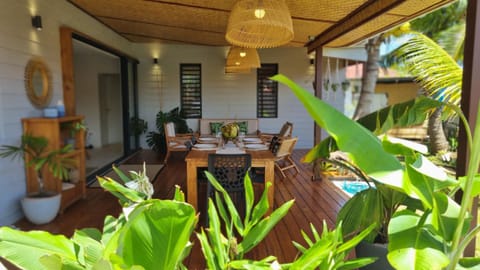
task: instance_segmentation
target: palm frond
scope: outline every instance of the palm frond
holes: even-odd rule
[[[461,22],[463,23],[456,24],[445,30],[439,33],[436,37],[437,42],[448,54],[452,56],[454,60],[463,62],[463,54],[465,35],[465,26],[466,28],[465,22]]]
[[[443,101],[452,103],[458,106],[460,103],[460,96],[462,84],[462,69],[457,63],[442,47],[426,36],[417,32],[413,32],[410,40],[399,48],[397,52],[399,57],[407,66],[410,74],[415,77],[417,82],[424,88],[429,96]]]

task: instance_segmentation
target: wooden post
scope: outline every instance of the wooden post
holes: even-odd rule
[[[63,88],[63,97],[66,115],[69,116],[73,116],[76,114],[75,107],[75,95],[74,84],[73,51],[73,46],[72,37],[73,29],[66,27],[60,27],[60,37],[61,59],[62,72]]]
[[[462,110],[469,122],[471,130],[473,129],[476,119],[480,94],[480,16],[480,5],[477,4],[477,1],[468,1],[466,23],[466,32],[464,50],[463,83],[462,87],[461,104]],[[468,152],[465,130],[461,124],[460,125],[457,167],[457,176],[461,176],[465,175],[467,170],[469,153]],[[478,198],[474,202],[472,209],[473,220],[472,221],[474,227],[477,223]],[[473,242],[465,249],[465,256],[475,256],[475,242]],[[458,197],[455,199],[458,201]]]
[[[323,71],[322,67],[323,63],[323,50],[322,46],[320,46],[315,49],[315,71],[314,92],[315,96],[321,99],[322,97],[323,75]],[[314,121],[314,145],[318,144],[321,140],[321,129]]]

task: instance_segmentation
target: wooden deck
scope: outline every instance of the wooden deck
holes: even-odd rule
[[[341,206],[348,198],[345,194],[328,181],[311,181],[312,170],[310,165],[304,164],[299,161],[308,150],[295,150],[294,159],[300,168],[300,173],[296,174],[294,169],[285,172],[287,177],[282,179],[281,175],[276,170],[275,181],[275,192],[274,199],[275,207],[290,199],[295,199],[295,203],[286,217],[282,220],[259,246],[246,256],[246,257],[260,259],[270,255],[276,256],[280,262],[290,262],[298,254],[291,241],[304,242],[299,231],[303,230],[310,232],[309,223],[313,223],[319,231],[322,227],[322,221],[326,220],[329,227],[334,224],[336,215]],[[68,236],[72,235],[75,229],[90,227],[102,228],[105,215],[118,215],[120,207],[116,198],[99,188],[88,188],[86,199],[80,201],[71,206],[51,223],[46,225],[36,226],[24,220],[18,222],[16,226],[24,230],[40,229],[49,231],[53,233],[61,233]],[[186,173],[186,165],[184,161],[185,154],[179,152],[172,155],[168,163],[158,176],[154,183],[155,191],[154,197],[162,199],[169,199],[173,197],[174,186],[178,185],[185,191]],[[205,269],[205,264],[199,243],[195,242],[191,255],[185,262],[189,269]],[[141,163],[144,159],[148,163],[160,163],[164,158],[152,152],[144,150],[130,159],[125,163]],[[261,187],[257,187],[255,192],[261,192]]]

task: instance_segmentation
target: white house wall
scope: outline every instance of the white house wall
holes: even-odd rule
[[[41,56],[51,71],[53,83],[53,96],[51,104],[62,98],[62,82],[59,31],[59,27],[63,25],[69,26],[113,47],[126,53],[131,53],[131,43],[64,0],[1,0],[0,5],[0,145],[9,144],[19,144],[22,132],[21,119],[27,117],[41,116],[41,111],[33,107],[27,99],[24,83],[24,69],[29,59],[33,56]],[[0,159],[0,225],[11,224],[22,216],[19,201],[25,194],[25,175],[22,161],[12,161],[8,159]],[[36,31],[31,25],[31,15],[42,15],[43,31]]]
[[[216,47],[185,45],[135,44],[135,51],[140,61],[138,68],[140,117],[149,122],[149,130],[155,130],[155,116],[160,110],[167,111],[180,105],[179,64],[184,63],[200,63],[202,75],[202,118],[256,118],[256,69],[252,70],[250,74],[225,74],[224,69],[228,47]],[[259,129],[264,132],[278,132],[285,121],[293,122],[294,126],[293,135],[300,137],[296,148],[311,148],[313,144],[313,121],[300,103],[287,87],[279,84],[278,109],[278,118],[271,119],[263,118],[259,120]],[[308,56],[305,48],[277,48],[259,50],[260,59],[262,63],[278,63],[279,72],[287,76],[308,90],[313,92],[314,66],[310,65]],[[187,122],[193,130],[198,130],[198,119],[191,119]],[[158,58],[158,66],[153,63],[153,57]],[[147,147],[143,136],[141,140],[143,147]]]

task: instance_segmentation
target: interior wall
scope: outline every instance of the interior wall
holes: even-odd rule
[[[21,118],[41,116],[42,111],[32,106],[27,98],[24,83],[24,69],[29,59],[33,56],[38,56],[42,57],[52,73],[53,98],[50,104],[54,105],[63,96],[60,54],[59,27],[63,25],[69,26],[119,50],[132,55],[131,44],[125,39],[66,1],[60,0],[1,0],[0,6],[0,144],[19,145],[22,132]],[[11,224],[22,217],[19,200],[25,195],[25,174],[22,160],[0,159],[0,195],[0,226]],[[42,15],[43,31],[36,31],[31,25],[31,15]]]
[[[228,47],[215,47],[184,45],[136,44],[135,49],[136,54],[140,61],[138,68],[139,80],[139,116],[148,121],[149,130],[155,130],[155,116],[160,110],[167,111],[180,105],[179,76],[179,63],[202,63],[202,118],[256,118],[256,73],[255,69],[248,74],[224,74],[224,66]],[[313,121],[304,108],[288,88],[279,83],[278,118],[271,119],[263,118],[259,120],[260,130],[264,132],[278,132],[285,121],[293,122],[294,126],[293,135],[300,137],[296,148],[309,148],[313,146]],[[306,89],[313,93],[314,66],[310,64],[306,48],[276,48],[258,50],[260,58],[262,63],[278,63],[279,72],[287,76]],[[187,122],[193,130],[198,130],[198,119],[191,119]],[[148,148],[145,142],[145,135],[141,135],[141,147]],[[153,61],[154,56],[159,59],[159,64],[155,65]]]
[[[120,60],[98,53],[79,53],[74,55],[74,74],[75,86],[76,112],[80,115],[84,115],[86,120],[85,123],[88,128],[88,137],[89,141],[95,148],[102,147],[101,138],[100,104],[99,97],[99,78],[100,74],[120,74]],[[118,96],[121,97],[121,89],[118,89]],[[120,127],[119,132],[121,137],[122,131]]]

